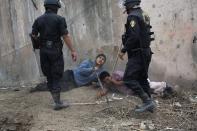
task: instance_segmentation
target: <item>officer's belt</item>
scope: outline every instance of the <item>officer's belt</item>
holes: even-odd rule
[[[149,47],[145,48],[140,48],[132,49],[131,52],[134,52],[132,53],[139,51],[141,51],[151,48]]]
[[[61,47],[61,41],[44,41],[46,42],[42,42],[41,46],[44,47],[50,48],[57,47],[55,48]]]
[[[137,56],[143,54],[143,52],[146,52],[146,50],[150,50],[150,47],[146,48],[137,48],[130,50],[129,54],[128,55],[128,59],[133,58],[131,57]]]

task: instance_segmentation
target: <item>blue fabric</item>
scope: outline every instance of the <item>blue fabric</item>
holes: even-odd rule
[[[87,85],[92,83],[90,82],[96,81],[94,82],[98,81],[97,78],[97,73],[98,75],[103,71],[103,67],[102,67],[95,71],[93,69],[95,65],[95,62],[94,62],[89,59],[85,60],[78,66],[78,67],[73,70],[75,82],[76,82],[77,86],[82,86]]]

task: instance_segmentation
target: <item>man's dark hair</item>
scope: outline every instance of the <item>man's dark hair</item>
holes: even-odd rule
[[[106,63],[107,56],[106,58],[106,55],[102,53],[103,54],[98,54],[96,57],[96,59],[101,56],[104,57]]]
[[[110,76],[110,74],[106,71],[104,71],[100,73],[99,77],[102,82],[105,78]]]

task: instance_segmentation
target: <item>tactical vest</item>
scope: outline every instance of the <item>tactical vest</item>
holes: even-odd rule
[[[134,10],[130,13],[128,17],[133,16],[131,17],[136,17],[138,20],[140,28],[140,44],[141,42],[140,46],[141,44],[140,48],[149,48],[150,46],[151,41],[155,40],[153,39],[155,38],[151,38],[151,35],[155,34],[153,33],[155,32],[151,32],[152,25],[151,27],[150,23],[150,19],[148,15],[141,9],[138,9]],[[126,26],[127,29],[129,25],[130,27],[130,25],[128,22],[125,26]]]

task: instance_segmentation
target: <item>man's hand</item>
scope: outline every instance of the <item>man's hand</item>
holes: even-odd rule
[[[96,95],[96,99],[100,99],[102,96],[102,95],[101,91],[98,91]]]
[[[72,59],[74,62],[77,60],[77,55],[76,51],[72,51],[71,53]]]
[[[120,52],[119,55],[118,55],[121,60],[124,60],[124,57],[125,53]]]
[[[96,99],[98,99],[106,95],[107,95],[107,90],[103,90],[105,91],[98,91],[96,97]]]

